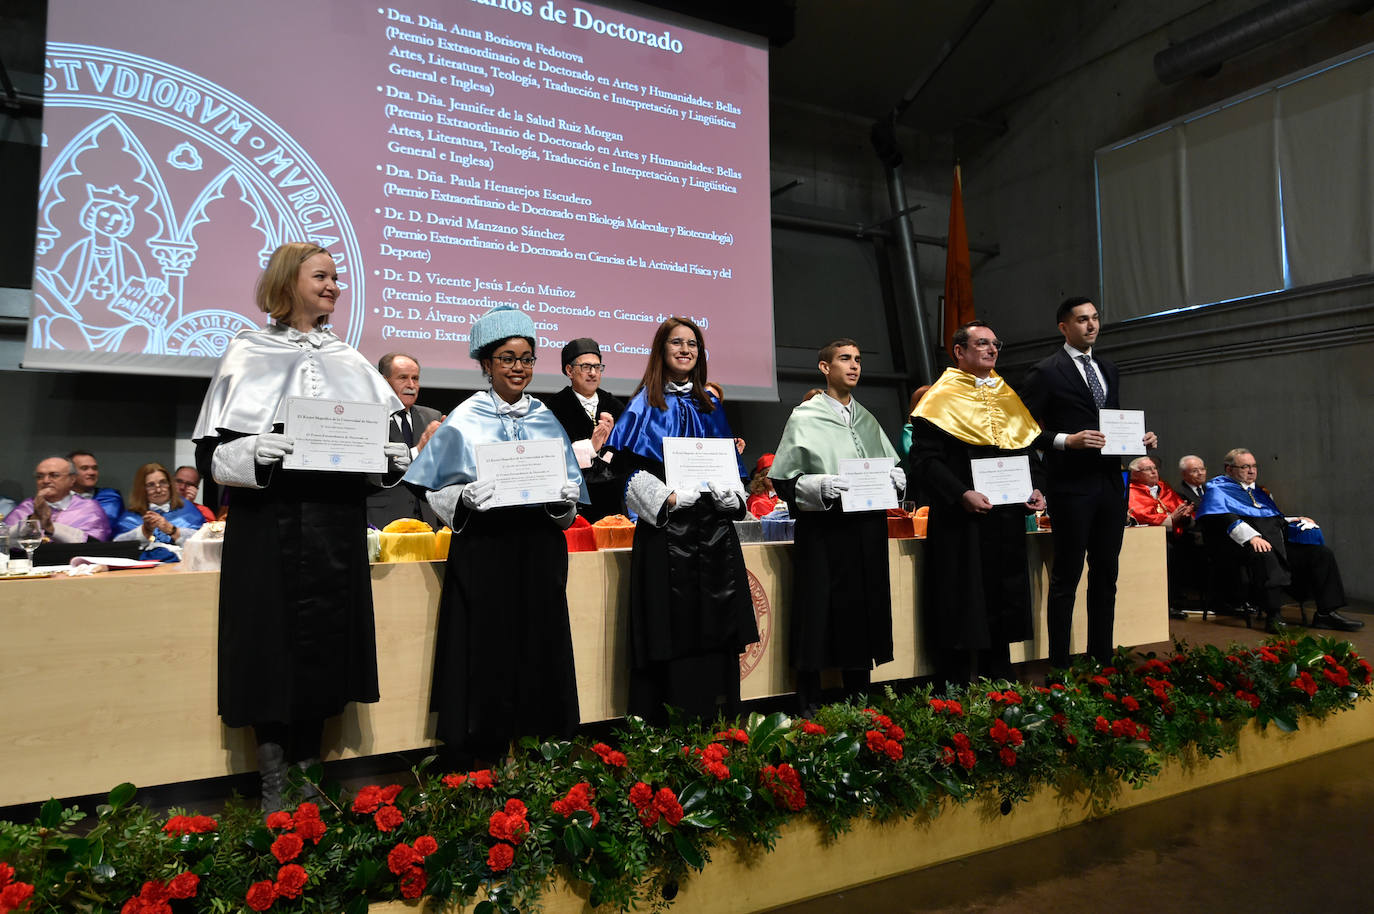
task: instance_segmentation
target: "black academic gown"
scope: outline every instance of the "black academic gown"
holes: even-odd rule
[[[632,553],[629,633],[631,669],[629,712],[656,723],[665,720],[664,704],[677,707],[690,718],[712,720],[718,712],[731,717],[739,704],[739,654],[758,637],[748,577],[733,521],[744,516],[743,504],[733,517],[719,510],[709,494],[703,494],[693,506],[667,513],[666,523],[659,528],[643,521],[637,523]],[[665,477],[663,464],[628,452],[617,453],[617,469],[626,481],[642,468],[661,480]]]
[[[845,513],[838,502],[825,511],[801,511],[795,504],[796,479],[774,480],[775,491],[787,502],[790,515],[795,518],[793,556],[795,574],[789,643],[793,668],[799,671],[819,671],[827,669],[864,670],[893,659],[887,525],[885,511]]]
[[[312,723],[341,712],[347,702],[376,702],[379,698],[370,571],[366,543],[365,500],[372,488],[361,474],[290,471],[279,467],[258,470],[263,489],[234,488],[220,571],[218,692],[220,716],[228,726],[280,723]]]
[[[970,445],[951,436],[923,418],[915,418],[912,448],[908,456],[911,474],[921,482],[931,499],[925,547],[923,608],[926,643],[935,651],[997,651],[1000,658],[1009,643],[1032,638],[1031,595],[1025,548],[1027,508],[1023,505],[994,507],[988,514],[967,513],[961,505],[962,494],[972,488],[971,459],[1025,454],[1030,457],[1033,484],[1038,488],[1044,484],[1039,461],[1031,449],[1005,450],[990,446]]]

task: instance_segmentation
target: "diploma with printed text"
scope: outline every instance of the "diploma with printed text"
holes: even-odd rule
[[[1102,449],[1102,454],[1117,455],[1145,455],[1146,450],[1143,440],[1145,433],[1145,418],[1143,410],[1114,409],[1102,409],[1099,415],[1099,429],[1107,439]]]
[[[567,481],[567,467],[564,452],[565,446],[562,439],[547,438],[479,444],[475,449],[477,480],[496,480],[496,490],[489,504],[495,507],[548,503],[562,500],[561,489]]]
[[[849,489],[841,492],[841,507],[844,512],[883,510],[898,507],[896,491],[890,475],[895,462],[891,457],[843,459],[839,461],[839,475],[849,483]]]
[[[986,497],[994,506],[1025,503],[1032,495],[1033,487],[1030,471],[1029,459],[1025,454],[1003,457],[970,459],[973,489]]]
[[[706,491],[713,482],[718,489],[732,489],[743,493],[734,441],[725,438],[665,437],[662,439],[666,482],[671,489],[692,489]]]
[[[320,471],[383,473],[387,470],[387,459],[383,451],[388,438],[388,413],[384,404],[355,402],[289,396],[285,401],[284,434],[294,441],[292,453],[285,455],[282,464],[285,469]]]

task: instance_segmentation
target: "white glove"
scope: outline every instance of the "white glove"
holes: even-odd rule
[[[469,483],[464,486],[461,497],[462,504],[470,510],[481,512],[489,509],[489,503],[495,494],[496,482],[492,479]]]
[[[709,486],[711,495],[718,508],[727,513],[738,510],[741,500],[739,492],[733,489],[723,489],[710,482]]]
[[[254,455],[255,462],[260,465],[267,466],[282,460],[285,455],[294,452],[294,443],[293,439],[284,435],[273,433],[266,433],[258,435]]]
[[[581,488],[571,480],[567,480],[560,490],[561,500],[575,506],[580,496]]]
[[[821,493],[823,498],[829,501],[839,497],[840,492],[847,491],[850,487],[848,481],[841,477],[836,475],[827,475],[822,478],[821,483]]]
[[[699,500],[701,493],[699,489],[691,488],[673,490],[676,496],[675,505],[669,510],[674,511],[689,507],[694,504]]]
[[[894,487],[899,494],[904,493],[906,488],[906,477],[903,467],[895,466],[891,469],[890,474]]]
[[[389,442],[384,445],[384,453],[390,460],[397,471],[404,471],[411,463],[410,448],[403,442]]]

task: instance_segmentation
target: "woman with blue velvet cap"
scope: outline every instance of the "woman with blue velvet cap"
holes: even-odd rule
[[[733,490],[670,489],[665,481],[663,437],[734,438],[719,401],[706,391],[707,369],[704,336],[689,318],[671,317],[658,328],[643,378],[606,445],[616,453],[617,473],[627,479],[626,504],[637,517],[631,567],[630,627],[631,665],[629,712],[659,723],[666,719],[665,705],[675,707],[691,718],[708,721],[720,714],[733,718],[739,705],[739,654],[758,637],[747,575],[733,521],[745,516],[743,495]]]
[[[135,474],[126,511],[115,520],[113,542],[136,541],[145,544],[139,558],[164,562],[180,562],[179,549],[190,537],[191,533],[203,525],[205,518],[194,505],[183,501],[172,486],[170,474],[162,464],[153,462],[140,466]]]
[[[548,408],[525,392],[535,367],[535,328],[529,315],[508,306],[496,306],[472,324],[468,349],[491,384],[453,409],[408,470],[405,479],[453,530],[441,595],[430,708],[437,713],[437,734],[454,763],[494,762],[506,754],[512,741],[526,735],[566,736],[576,729],[580,719],[566,590],[568,561],[564,531],[575,519],[578,501],[587,501],[576,459],[561,424]],[[496,481],[478,478],[476,450],[481,444],[551,438],[562,441],[567,477],[560,500],[543,504],[496,507]]]

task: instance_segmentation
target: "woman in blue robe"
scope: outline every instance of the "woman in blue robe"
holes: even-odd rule
[[[655,723],[667,720],[666,706],[676,707],[690,719],[707,720],[735,717],[740,700],[739,654],[758,637],[748,578],[733,522],[746,514],[743,494],[732,489],[671,489],[665,482],[663,437],[734,438],[718,400],[708,394],[705,342],[701,330],[687,318],[670,317],[658,328],[642,382],[616,424],[607,445],[615,454],[617,474],[627,479],[627,505],[637,518],[632,556],[629,635],[631,654],[629,711]]]
[[[441,596],[431,694],[431,710],[437,714],[436,734],[445,744],[446,763],[465,766],[499,761],[521,736],[570,736],[580,722],[571,632],[566,593],[568,569],[567,543],[562,531],[575,520],[578,501],[588,502],[576,458],[561,424],[545,405],[524,392],[533,374],[535,329],[528,314],[499,305],[472,324],[469,351],[492,384],[454,408],[419,454],[404,478],[407,485],[423,496],[453,531]],[[476,451],[481,444],[554,438],[563,442],[566,479],[558,501],[499,507],[495,479],[479,479]]]
[[[180,562],[180,550],[168,546],[181,547],[194,531],[203,525],[204,517],[195,506],[182,500],[171,484],[168,470],[158,462],[141,465],[135,474],[127,510],[115,520],[113,542],[140,541],[145,544],[139,558],[164,562]]]

